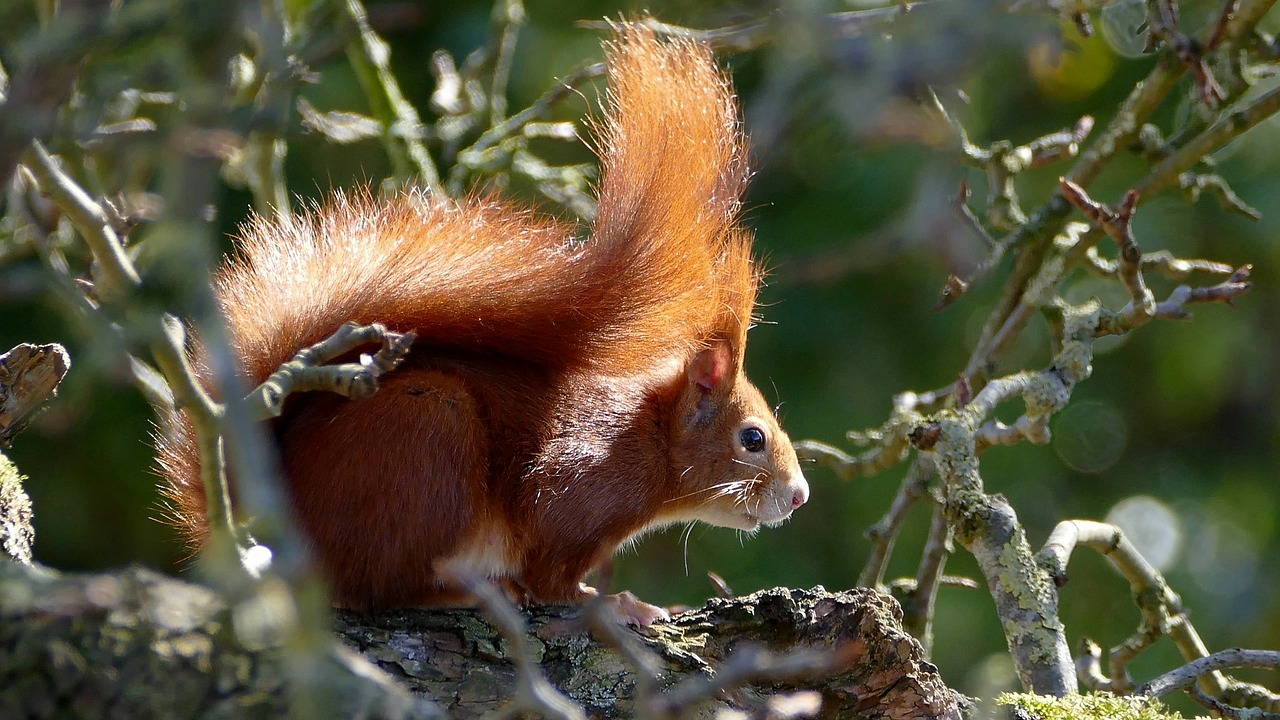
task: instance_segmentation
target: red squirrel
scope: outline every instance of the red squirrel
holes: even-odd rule
[[[336,604],[365,609],[450,603],[461,595],[448,579],[457,568],[492,578],[524,601],[573,601],[594,594],[583,578],[631,539],[665,525],[696,520],[749,532],[785,521],[810,493],[793,448],[762,395],[743,374],[742,359],[760,273],[751,256],[751,235],[739,223],[740,197],[748,174],[732,88],[705,46],[687,40],[660,40],[640,25],[623,25],[606,47],[610,106],[598,130],[602,166],[597,215],[587,240],[575,240],[575,226],[491,197],[453,199],[412,192],[384,201],[362,194],[340,195],[308,214],[286,220],[258,218],[242,229],[237,253],[215,277],[215,287],[244,375],[258,384],[298,350],[331,335],[343,322],[377,323],[418,335],[408,356],[371,397],[357,401],[326,393],[294,394],[273,426],[293,510],[331,584]],[[159,444],[160,462],[179,523],[197,545],[207,534],[197,458],[179,423]]]

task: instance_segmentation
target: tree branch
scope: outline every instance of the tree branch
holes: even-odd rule
[[[1204,677],[1227,668],[1250,667],[1255,668],[1280,669],[1280,651],[1256,650],[1230,648],[1194,660],[1181,667],[1149,681],[1136,689],[1133,694],[1141,696],[1161,697],[1180,690],[1194,692],[1198,690],[1203,693]],[[1251,710],[1242,712],[1226,706],[1211,696],[1202,694],[1196,697],[1199,702],[1229,717],[1245,717],[1272,720],[1280,717],[1280,713]],[[1273,706],[1277,697],[1271,694],[1271,699]]]
[[[1075,545],[1084,545],[1103,554],[1129,582],[1142,617],[1139,629],[1129,640],[1111,651],[1111,677],[1107,689],[1117,693],[1127,693],[1133,691],[1133,683],[1127,669],[1129,662],[1163,635],[1169,635],[1188,660],[1206,656],[1207,650],[1182,607],[1181,600],[1169,587],[1161,574],[1146,561],[1118,527],[1110,524],[1081,520],[1070,520],[1058,524],[1037,556],[1037,563],[1045,567],[1059,585],[1067,582],[1066,568]],[[1219,694],[1226,686],[1228,681],[1219,674],[1215,673],[1205,678],[1206,689]]]
[[[900,608],[886,595],[865,588],[831,594],[818,587],[809,591],[777,588],[734,599],[712,599],[705,606],[644,629],[617,629],[658,663],[649,669],[658,695],[644,699],[631,661],[610,642],[592,638],[585,608],[558,606],[529,608],[526,637],[546,676],[556,681],[561,691],[596,717],[669,717],[662,708],[685,707],[685,692],[701,713],[717,708],[750,708],[776,694],[815,689],[822,697],[821,717],[898,718],[959,718],[961,701],[924,661],[923,650],[900,627]],[[501,707],[519,682],[513,647],[498,629],[481,622],[476,611],[405,610],[369,616],[338,612],[338,633],[418,693],[452,701],[447,710],[456,719],[477,717]],[[835,649],[833,665],[821,659],[810,650]],[[730,674],[735,683],[711,679]],[[805,654],[782,660],[798,650]]]

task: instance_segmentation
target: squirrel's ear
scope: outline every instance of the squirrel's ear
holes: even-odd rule
[[[724,383],[730,374],[732,366],[732,355],[727,343],[722,341],[717,341],[713,345],[698,352],[691,361],[687,371],[690,382],[697,385],[705,392],[714,394]]]
[[[691,360],[686,370],[687,384],[686,391],[693,403],[692,421],[694,425],[703,425],[715,415],[721,401],[732,385],[735,368],[733,352],[728,342],[716,341],[710,346],[699,351]]]

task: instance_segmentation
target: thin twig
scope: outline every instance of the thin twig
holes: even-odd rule
[[[1134,694],[1153,697],[1161,697],[1177,691],[1191,689],[1205,676],[1227,668],[1249,667],[1254,668],[1280,669],[1280,651],[1230,648],[1191,661],[1181,667],[1166,673],[1145,683],[1134,690]],[[1273,715],[1250,715],[1250,717],[1278,717]]]
[[[165,314],[158,318],[160,332],[150,346],[151,352],[174,394],[175,402],[187,411],[195,427],[210,527],[230,538],[236,537],[221,441],[222,408],[195,379],[195,374],[186,355],[185,329],[178,318]],[[140,288],[140,278],[101,206],[94,202],[74,180],[64,172],[38,142],[34,142],[26,160],[42,190],[51,197],[71,220],[90,248],[101,269],[102,278],[96,287],[98,298],[106,304],[118,305]]]
[[[1180,285],[1172,291],[1167,299],[1156,304],[1150,319],[1187,319],[1192,316],[1187,306],[1194,303],[1217,302],[1233,306],[1234,299],[1247,292],[1253,287],[1248,280],[1252,269],[1252,265],[1246,265],[1237,269],[1223,282],[1212,286],[1195,288],[1185,285]],[[1124,334],[1133,330],[1140,324],[1134,315],[1123,313],[1101,315],[1095,332],[1096,336]]]
[[[450,192],[461,191],[461,183],[471,166],[479,164],[479,158],[486,152],[520,133],[525,126],[547,116],[551,108],[574,93],[579,86],[591,80],[606,75],[605,63],[591,63],[573,71],[528,107],[487,130],[471,145],[458,153],[458,162],[450,173],[449,182]]]
[[[1092,200],[1083,188],[1065,177],[1060,182],[1060,191],[1072,205],[1079,209],[1113,239],[1119,249],[1119,264],[1118,273],[1130,293],[1131,303],[1125,312],[1134,314],[1136,323],[1144,322],[1155,314],[1155,301],[1151,292],[1146,286],[1141,270],[1142,253],[1132,232],[1132,218],[1141,194],[1134,190],[1127,191],[1120,205],[1114,209]]]
[[[1178,30],[1179,20],[1176,2],[1154,2],[1148,6],[1155,10],[1149,14],[1149,44],[1159,39],[1166,44],[1177,58],[1191,70],[1195,77],[1201,101],[1208,108],[1217,108],[1227,95],[1218,84],[1204,57],[1225,34],[1226,28],[1225,18],[1230,16],[1231,6],[1213,27],[1210,37],[1210,44],[1204,48]]]
[[[1157,272],[1169,279],[1179,281],[1185,280],[1192,274],[1197,272],[1211,274],[1229,275],[1236,270],[1233,266],[1220,262],[1198,259],[1179,259],[1166,249],[1153,252],[1144,252],[1141,259],[1142,269]],[[1103,276],[1118,276],[1119,264],[1099,255],[1095,246],[1089,246],[1086,251],[1084,268]]]
[[[360,0],[332,0],[337,3],[340,11],[355,29],[356,37],[347,44],[347,54],[375,114],[383,124],[383,141],[396,172],[397,179],[402,183],[413,179],[435,192],[441,191],[439,172],[419,136],[422,126],[418,112],[404,96],[389,64],[390,48],[369,25],[366,11]]]
[[[323,341],[300,350],[245,398],[251,417],[261,420],[279,416],[283,410],[284,401],[291,393],[309,391],[331,392],[351,398],[365,398],[377,391],[379,377],[397,367],[406,355],[416,335],[411,332],[395,334],[380,324],[362,326],[349,321]],[[362,355],[358,362],[335,365],[326,364],[369,343],[381,343],[382,347],[374,355]]]
[[[508,85],[517,42],[521,28],[526,19],[524,8],[520,0],[497,0],[493,11],[499,39],[489,96],[490,112],[489,123],[491,127],[500,123],[506,118],[506,112]]]
[[[872,542],[872,549],[857,582],[860,587],[881,587],[897,536],[910,509],[924,496],[931,478],[935,472],[932,459],[922,453],[908,470],[889,509],[879,521],[868,529],[865,535]]]
[[[52,199],[74,224],[100,263],[102,276],[96,287],[98,299],[106,303],[118,302],[141,286],[140,278],[105,212],[58,164],[37,140],[25,155],[24,162],[30,168],[42,191]]]
[[[946,516],[944,505],[935,505],[931,519],[929,532],[917,572],[913,590],[910,595],[910,601],[904,604],[903,626],[919,640],[927,656],[932,652],[932,627],[938,591],[943,583],[946,562],[953,550],[953,528]]]
[[[1077,677],[1082,686],[1094,691],[1105,692],[1111,692],[1112,688],[1111,679],[1104,674],[1101,667],[1101,647],[1095,642],[1089,638],[1081,638],[1081,650],[1076,660]]]
[[[907,432],[896,432],[885,436],[885,443],[854,457],[829,444],[814,440],[800,441],[794,444],[797,455],[803,460],[808,460],[831,469],[842,479],[874,475],[901,462],[906,457],[910,446]],[[901,427],[905,430],[905,424],[894,424]]]
[[[511,702],[494,714],[495,718],[513,718],[530,713],[557,720],[586,720],[586,712],[558,690],[549,682],[536,663],[528,638],[529,631],[522,615],[494,585],[475,573],[454,570],[450,579],[462,586],[474,597],[512,647],[508,654],[517,666],[517,688]]]
[[[286,23],[286,12],[280,0],[267,0],[260,4],[260,19],[257,26],[258,54],[255,59],[255,75],[258,80],[252,100],[255,107],[255,118],[244,149],[245,157],[242,169],[254,198],[255,208],[264,216],[275,214],[287,215],[290,210],[290,199],[284,175],[284,162],[288,147],[283,137],[284,129],[291,114],[292,90],[297,74],[285,45],[289,30]]]
[[[1245,106],[1227,113],[1206,130],[1169,156],[1135,185],[1134,190],[1145,198],[1150,197],[1161,190],[1178,184],[1180,176],[1217,150],[1256,125],[1280,111],[1280,87],[1276,87],[1261,95]]]
[[[1138,631],[1126,641],[1112,650],[1110,660],[1110,690],[1124,694],[1134,689],[1127,667],[1134,658],[1163,635],[1170,637],[1189,661],[1207,655],[1207,650],[1182,607],[1180,598],[1171,590],[1163,577],[1138,551],[1119,528],[1108,523],[1072,519],[1058,524],[1037,556],[1037,562],[1047,569],[1059,585],[1067,581],[1066,569],[1075,547],[1081,545],[1095,550],[1106,557],[1129,582],[1142,617]],[[1229,684],[1220,673],[1213,672],[1201,676],[1206,690],[1218,694]]]

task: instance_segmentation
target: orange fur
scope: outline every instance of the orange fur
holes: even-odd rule
[[[247,380],[258,384],[300,348],[318,342],[350,320],[417,332],[411,355],[372,398],[354,401],[320,393],[291,397],[275,428],[293,506],[343,604],[369,607],[446,601],[455,594],[440,578],[442,566],[469,565],[539,601],[577,598],[582,577],[630,537],[663,523],[696,519],[738,527],[780,521],[808,496],[790,444],[740,366],[758,282],[748,234],[738,224],[739,198],[746,179],[745,146],[730,88],[705,47],[686,41],[661,42],[641,26],[627,25],[608,46],[609,112],[599,131],[602,167],[598,217],[585,244],[572,241],[575,228],[508,203],[480,198],[455,201],[411,193],[390,201],[349,194],[288,220],[256,219],[243,230],[238,252],[214,281]],[[188,426],[176,418],[158,448],[178,517],[191,538],[204,537],[204,497]],[[745,452],[740,434],[747,425],[768,435],[768,451]]]

